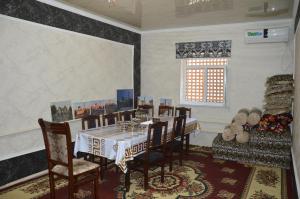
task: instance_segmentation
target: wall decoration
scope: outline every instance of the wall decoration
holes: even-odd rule
[[[72,105],[74,113],[74,118],[77,119],[82,118],[90,114],[90,107],[86,105],[86,102],[75,102],[73,103],[72,104]]]
[[[50,105],[52,120],[54,122],[61,122],[71,120],[73,119],[72,110],[71,101],[69,100],[67,101],[54,102],[50,103]]]
[[[110,100],[105,100],[105,110],[106,114],[113,113],[111,112],[116,112],[118,110],[118,106],[116,100],[112,99],[108,99]]]
[[[153,105],[153,97],[145,96],[139,96],[138,99],[138,105]]]
[[[162,105],[171,106],[172,104],[172,99],[162,98],[160,98],[160,105]]]
[[[118,110],[120,111],[124,111],[128,110],[133,109],[134,101],[134,93],[133,89],[118,89],[117,92],[117,100]]]
[[[88,109],[90,109],[90,115],[100,115],[105,113],[105,100],[93,100],[85,102],[85,107]]]
[[[227,57],[231,57],[231,45],[232,41],[230,40],[220,40],[218,41],[210,41],[196,42],[192,42],[176,43],[176,59],[195,58],[216,58]]]

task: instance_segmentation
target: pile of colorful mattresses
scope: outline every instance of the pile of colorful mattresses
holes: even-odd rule
[[[291,135],[289,128],[285,132],[280,134],[276,134],[272,132],[260,132],[255,128],[250,131],[250,139],[248,143],[240,144],[235,141],[224,141],[221,134],[218,134],[214,140],[212,145],[214,158],[236,161],[247,163],[260,164],[272,166],[285,168],[289,168],[291,160],[290,149],[292,144],[292,140]]]
[[[294,91],[294,84],[293,75],[291,74],[285,74],[281,75],[275,75],[271,77],[268,78],[266,82],[265,98],[265,102],[264,109],[265,109],[264,114],[274,115],[291,112],[292,108],[293,95]]]

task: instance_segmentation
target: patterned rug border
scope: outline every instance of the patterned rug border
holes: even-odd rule
[[[1,190],[0,191],[0,196],[9,193],[9,192],[22,187],[29,186],[32,182],[32,184],[37,183],[34,181],[40,180],[44,180],[44,178],[47,178],[49,181],[49,177],[48,174],[45,174],[38,177],[36,177],[32,179],[27,180],[3,189]],[[67,180],[65,185],[57,185],[57,182],[64,181],[63,177],[58,179],[56,179],[56,183],[55,190],[58,190],[67,186],[68,186]],[[40,193],[36,196],[32,197],[31,199],[37,199],[46,195],[50,193],[50,189],[47,189],[47,190]]]
[[[282,199],[288,199],[287,186],[287,179],[286,170],[282,169],[281,168],[282,176],[282,186],[281,184],[282,188],[281,186],[282,190],[281,191],[282,195]]]
[[[254,167],[252,167],[250,174],[248,177],[247,181],[243,190],[243,192],[241,196],[241,199],[246,199],[247,196],[250,189],[250,185],[255,173],[256,168]]]
[[[251,169],[250,175],[249,175],[241,196],[241,199],[247,199],[248,194],[249,194],[251,182],[255,179],[253,179],[255,176],[256,170],[259,168],[252,164],[251,165],[247,164],[248,165],[252,168]],[[287,175],[285,169],[280,168],[281,174],[281,199],[288,199],[287,186]],[[262,165],[258,165],[256,166],[260,166]],[[279,167],[275,167],[273,168],[277,168]]]
[[[17,183],[8,187],[6,187],[2,189],[0,189],[0,195],[4,195],[3,194],[13,190],[14,189],[19,188],[25,185],[26,184],[27,184],[40,178],[42,178],[46,176],[48,176],[48,174],[43,174],[43,175],[35,177],[31,179],[30,179],[20,182]]]

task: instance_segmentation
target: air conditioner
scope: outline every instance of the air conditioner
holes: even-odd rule
[[[289,28],[287,27],[283,27],[279,28],[275,28],[257,29],[247,30],[245,33],[245,42],[249,44],[254,43],[258,43],[277,42],[288,42],[289,32]]]

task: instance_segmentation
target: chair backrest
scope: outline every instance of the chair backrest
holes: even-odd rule
[[[47,155],[48,163],[48,167],[50,171],[54,166],[58,164],[61,165],[68,167],[69,172],[69,176],[73,174],[72,152],[70,127],[68,123],[56,123],[44,121],[43,119],[39,119],[38,122],[42,130],[45,146]]]
[[[184,134],[185,130],[186,120],[186,115],[180,115],[182,116],[174,117],[173,127],[172,136],[173,137],[172,140],[176,138],[181,137],[183,139]]]
[[[147,105],[149,104],[145,105],[138,105],[137,108],[141,110],[147,110],[149,115],[150,113],[153,118],[154,114],[154,109],[153,105]]]
[[[98,127],[102,126],[100,124],[100,116],[98,115],[89,115],[87,116],[82,118],[81,123],[82,121],[82,130],[84,130]]]
[[[167,116],[173,116],[174,114],[174,107],[172,106],[164,105],[160,105],[158,111],[158,115],[166,115],[167,112]]]
[[[166,142],[168,126],[168,121],[164,121],[166,122],[157,122],[149,125],[148,130],[147,143],[146,152],[150,151],[149,150],[158,148],[164,145],[165,147]]]
[[[110,114],[106,114],[102,116],[102,118],[103,126],[116,124],[116,123],[118,120],[118,114],[116,113],[108,113]]]
[[[191,108],[181,107],[176,107],[175,110],[175,116],[179,116],[183,115],[189,116],[187,117],[191,118]],[[187,114],[187,112],[189,112],[188,115]]]
[[[135,117],[135,111],[137,110],[127,110],[129,111],[120,112],[120,121],[131,121],[133,117],[134,119]]]

